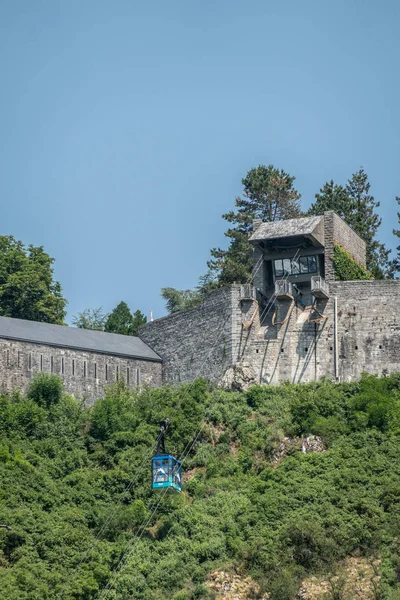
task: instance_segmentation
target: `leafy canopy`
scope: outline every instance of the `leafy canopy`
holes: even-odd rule
[[[337,384],[327,381],[296,385],[256,386],[243,393],[216,390],[201,380],[181,386],[129,391],[121,382],[107,389],[106,396],[87,409],[60,390],[57,376],[40,374],[25,397],[18,393],[0,395],[0,522],[9,528],[0,528],[0,596],[12,600],[98,600],[124,555],[122,565],[107,597],[140,600],[175,600],[216,599],[208,584],[210,575],[222,568],[244,577],[251,576],[261,588],[258,597],[269,595],[270,600],[295,600],[304,577],[334,575],[346,556],[380,557],[376,597],[393,600],[400,591],[398,581],[400,518],[400,374],[380,378],[366,375],[358,382]],[[173,498],[151,494],[149,460],[155,449],[159,419],[172,418],[166,443],[168,451],[180,458],[186,454],[184,493]],[[289,436],[307,436],[311,434],[322,436],[326,452],[303,454],[300,444],[277,462],[274,454]]]
[[[125,335],[130,335],[137,336],[139,327],[147,322],[145,315],[138,309],[132,314],[128,306],[125,302],[121,301],[109,314],[104,313],[102,307],[95,309],[88,308],[74,316],[72,320],[73,325],[80,328],[103,331]]]
[[[60,284],[54,280],[53,264],[54,260],[44,250],[42,246],[36,247],[32,245],[26,246],[20,241],[11,236],[0,236],[0,315],[4,316],[57,324],[63,324],[66,313],[67,300],[63,296]]]

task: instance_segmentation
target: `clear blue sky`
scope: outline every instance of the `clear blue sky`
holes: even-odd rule
[[[268,0],[156,0],[149,2],[130,0],[1,0],[0,5],[0,170],[1,234],[11,234],[27,243],[42,245],[56,259],[55,272],[69,301],[69,317],[87,307],[113,308],[121,299],[148,314],[152,308],[156,317],[165,313],[160,287],[190,288],[204,271],[211,247],[224,244],[226,224],[221,218],[241,192],[241,179],[254,165],[271,163],[294,174],[306,208],[320,187],[331,177],[341,184],[362,165],[368,171],[374,196],[381,201],[381,240],[394,247],[391,231],[396,223],[395,194],[400,195],[400,130],[399,115],[400,3],[396,0],[283,0],[276,2]]]

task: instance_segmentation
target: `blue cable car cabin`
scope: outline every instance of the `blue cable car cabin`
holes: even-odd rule
[[[181,462],[172,456],[166,454],[164,455],[157,455],[152,458],[152,488],[156,490],[161,489],[169,489],[173,491],[181,492],[182,488],[182,469]]]
[[[165,436],[170,423],[169,419],[160,421],[160,429],[158,439],[156,454],[152,459],[152,489],[157,490],[164,489],[168,489],[175,492],[181,492],[182,488],[182,466],[181,462],[166,452],[165,445]]]

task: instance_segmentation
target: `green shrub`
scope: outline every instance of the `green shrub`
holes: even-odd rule
[[[373,279],[372,273],[351,257],[350,253],[339,244],[335,242],[334,247],[334,254],[333,259],[335,279],[344,281],[351,280],[369,280]]]
[[[32,400],[38,405],[48,409],[53,405],[60,403],[62,397],[63,387],[62,379],[58,375],[47,373],[40,373],[35,375],[29,386],[27,393],[27,397]]]

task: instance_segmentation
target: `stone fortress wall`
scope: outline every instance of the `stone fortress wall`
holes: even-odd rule
[[[63,379],[65,391],[80,397],[85,397],[90,401],[104,395],[105,386],[122,379],[131,388],[144,385],[162,386],[162,362],[156,362],[59,347],[15,340],[0,339],[0,381],[1,391],[9,391],[17,389],[26,390],[33,376],[38,372],[54,373],[60,375]]]
[[[272,324],[273,306],[260,324],[260,307],[253,301],[241,298],[243,286],[235,285],[216,290],[198,307],[143,325],[139,336],[164,359],[164,382],[190,381],[201,375],[219,384],[224,380],[225,371],[240,364],[246,365],[254,383],[277,384],[284,381],[305,382],[325,377],[342,381],[357,380],[363,372],[382,374],[400,370],[400,280],[334,282],[329,283],[329,299],[319,299],[315,305],[318,311],[326,317],[320,323],[312,322],[320,317],[309,305],[304,308],[296,304],[291,310],[291,300],[279,300],[276,304],[275,325]]]

